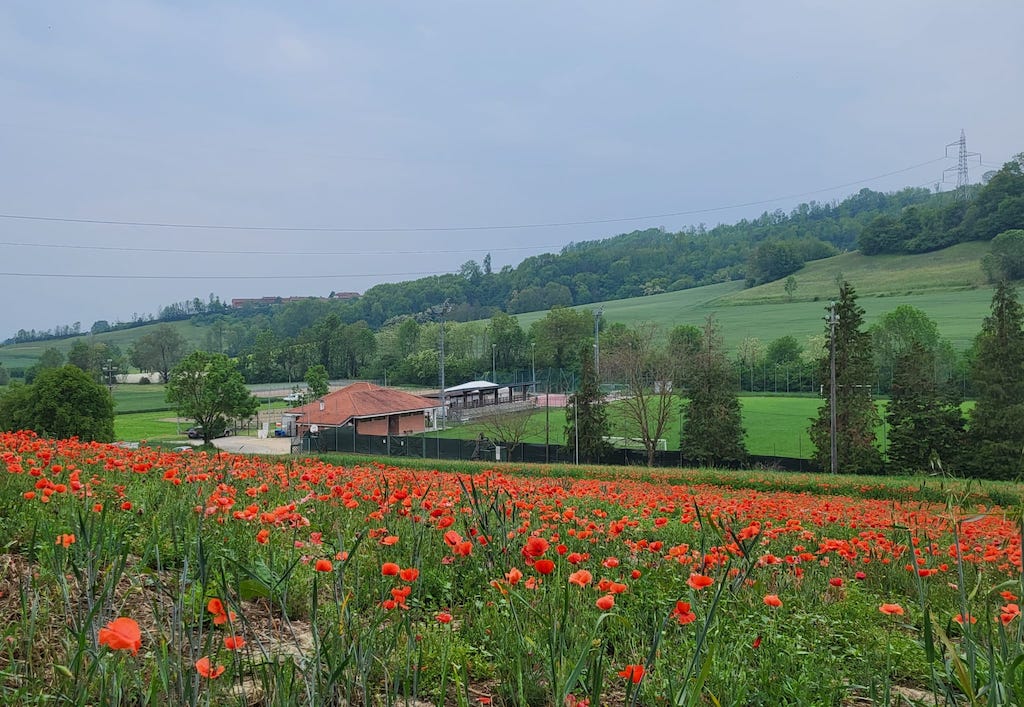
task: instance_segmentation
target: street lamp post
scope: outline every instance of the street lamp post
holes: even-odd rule
[[[535,355],[535,351],[536,343],[531,341],[531,381],[532,385],[533,393],[536,394],[536,376]]]

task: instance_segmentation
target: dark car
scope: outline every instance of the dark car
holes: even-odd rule
[[[203,439],[203,428],[200,426],[196,426],[188,429],[186,433],[190,439]],[[214,436],[216,437],[223,437],[230,436],[234,433],[230,428],[225,428],[220,434]]]

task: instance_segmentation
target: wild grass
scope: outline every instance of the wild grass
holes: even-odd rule
[[[184,455],[40,440],[23,434],[0,437],[6,472],[0,479],[0,608],[7,620],[0,643],[0,700],[5,704],[183,704],[514,705],[891,704],[898,694],[934,704],[1019,704],[1023,696],[1021,635],[1020,523],[1007,509],[981,505],[961,481],[944,488],[942,504],[906,495],[907,479],[837,479],[820,494],[788,488],[801,476],[746,472],[741,488],[733,472],[675,471],[670,478],[639,469],[391,465],[352,459],[266,460],[203,452]],[[108,632],[118,617],[138,624],[137,643]],[[823,485],[831,480],[807,475],[802,482]]]

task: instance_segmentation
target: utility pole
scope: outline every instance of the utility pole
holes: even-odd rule
[[[599,326],[600,318],[603,313],[603,308],[596,309],[594,320],[594,353],[595,375],[600,383],[600,363],[599,340]]]
[[[112,359],[107,359],[106,365],[101,368],[106,375],[108,389],[112,394],[114,386],[114,375],[117,371],[117,367],[113,365]]]
[[[496,343],[492,343],[492,377],[492,382],[496,383]]]
[[[836,303],[832,300],[829,307],[829,314],[826,320],[830,330],[829,340],[830,358],[830,389],[829,394],[830,416],[830,470],[832,474],[838,474],[837,437],[836,367],[836,328],[839,322],[839,316],[836,310]]]

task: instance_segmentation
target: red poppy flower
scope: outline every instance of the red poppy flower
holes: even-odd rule
[[[782,602],[780,598],[774,594],[769,594],[764,596],[763,600],[764,604],[770,607],[777,608],[782,606]]]
[[[711,577],[695,573],[692,573],[687,582],[690,587],[695,590],[701,590],[711,585],[715,581]]]
[[[1009,603],[1001,608],[1000,621],[1005,625],[1010,623],[1014,619],[1020,616],[1021,612],[1018,604],[1014,603]]]
[[[505,575],[505,578],[508,583],[513,586],[519,583],[523,577],[523,573],[517,568],[512,567]]]
[[[400,571],[399,575],[402,580],[406,582],[415,582],[419,575],[419,570],[416,568],[407,568]]]
[[[677,601],[672,614],[682,626],[695,621],[696,618],[695,614],[691,609],[690,603],[681,601]]]
[[[439,612],[435,617],[438,622],[444,624],[449,624],[452,620],[452,615],[447,612]]]
[[[545,553],[549,548],[549,544],[546,539],[539,537],[530,537],[527,542],[523,550],[523,554],[532,557],[539,557]]]
[[[829,584],[834,587],[841,587],[843,584],[843,579],[839,577],[834,577],[829,580]]]
[[[593,578],[591,573],[587,570],[583,569],[584,570],[579,570],[569,575],[568,580],[570,584],[575,584],[581,587],[585,587],[591,583]]]
[[[883,603],[879,608],[880,612],[890,616],[900,616],[904,615],[904,608],[898,604],[890,603]]]
[[[196,661],[195,666],[198,673],[205,678],[214,679],[225,673],[225,665],[212,666],[209,657],[205,657],[205,656]]]
[[[400,573],[401,569],[399,565],[395,563],[391,562],[384,562],[381,567],[381,572],[382,576],[396,576]]]
[[[246,644],[246,640],[240,636],[225,636],[223,640],[225,648],[232,651],[241,649]]]
[[[135,656],[141,646],[141,635],[138,623],[133,619],[125,617],[120,617],[114,619],[98,631],[98,641],[100,645],[105,645],[112,650],[131,650]]]
[[[553,561],[549,559],[540,559],[535,562],[534,568],[539,574],[546,575],[551,574],[556,566]]]
[[[607,594],[597,599],[595,603],[597,607],[603,611],[608,611],[614,607],[615,601],[613,595]]]
[[[626,665],[623,670],[618,673],[619,676],[628,680],[637,685],[643,678],[645,671],[644,665],[639,664]]]
[[[316,560],[315,567],[315,571],[320,572],[331,572],[333,569],[333,565],[329,559],[321,558]]]

